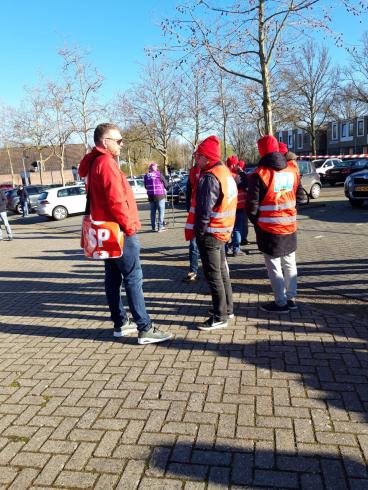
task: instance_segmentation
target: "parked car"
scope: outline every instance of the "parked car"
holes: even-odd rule
[[[188,180],[188,175],[186,175],[178,182],[174,182],[170,184],[167,190],[167,202],[171,202],[172,199],[174,203],[177,204],[180,202],[184,202],[186,199],[186,188]]]
[[[336,164],[341,162],[343,160],[336,158],[337,159],[333,159],[327,158],[329,159],[321,159],[311,160],[314,165],[316,169],[316,170],[318,174],[319,172],[322,182],[327,171],[328,170],[333,168]]]
[[[132,177],[127,179],[132,188],[134,196],[136,201],[147,201],[148,197],[146,189],[144,185],[144,180],[141,178]]]
[[[25,187],[29,197],[29,210],[34,211],[38,203],[38,199],[40,195],[48,186],[42,185],[29,185]],[[8,198],[8,209],[17,213],[18,214],[22,214],[22,209],[19,201],[19,197],[17,193],[17,189],[12,189],[14,190],[9,191],[7,198]]]
[[[71,214],[84,213],[86,206],[86,191],[85,187],[78,185],[73,185],[47,189],[42,192],[38,199],[38,204],[36,208],[37,214],[55,219],[56,220],[63,220]]]
[[[320,195],[322,185],[321,182],[320,176],[317,172],[315,167],[313,163],[309,161],[297,161],[300,172],[302,185],[306,193],[313,199],[317,199]]]
[[[337,183],[343,183],[350,174],[357,172],[366,168],[368,168],[368,159],[349,159],[345,160],[340,163],[336,164],[335,167],[327,171],[325,175],[325,181],[331,185],[335,185]]]
[[[361,207],[366,199],[368,202],[368,168],[363,170],[352,174],[347,177],[344,184],[344,189],[345,195],[349,200],[352,207]]]

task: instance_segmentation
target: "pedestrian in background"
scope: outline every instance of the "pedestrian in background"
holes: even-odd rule
[[[226,163],[229,170],[236,183],[238,191],[236,215],[234,227],[230,243],[226,244],[225,250],[228,255],[231,246],[233,256],[244,255],[240,248],[242,240],[245,235],[245,225],[246,217],[245,204],[246,200],[247,178],[243,168],[244,164],[241,165],[236,155],[232,155],[227,159]]]
[[[19,197],[19,201],[21,206],[23,217],[27,217],[29,214],[29,197],[26,188],[22,185],[18,186],[17,194]]]
[[[204,274],[208,283],[212,298],[212,315],[202,324],[198,328],[202,330],[212,330],[227,327],[229,317],[233,317],[233,306],[232,291],[225,251],[225,244],[230,238],[234,226],[237,201],[237,188],[228,168],[221,161],[221,145],[219,139],[215,136],[210,136],[199,145],[194,155],[197,164],[201,170],[201,174],[196,191],[192,197],[191,206],[185,228],[185,235],[187,240],[192,240],[195,236],[200,254]]]
[[[144,176],[144,184],[147,191],[151,212],[151,223],[152,231],[156,231],[160,232],[165,231],[164,217],[165,215],[166,191],[168,184],[165,178],[158,169],[158,165],[155,161],[149,164],[149,171]],[[158,211],[158,220],[156,215]],[[157,227],[156,224],[156,218],[157,220]]]
[[[5,193],[1,188],[0,190],[0,240],[2,240],[3,239],[1,226],[3,224],[5,228],[9,242],[10,241],[12,240],[12,233],[11,228],[8,221],[7,214],[7,199]]]
[[[137,205],[131,188],[124,173],[120,169],[115,158],[119,157],[123,142],[120,130],[115,124],[105,123],[97,126],[94,132],[95,148],[82,159],[79,168],[79,176],[88,178],[87,185],[90,202],[90,214],[94,221],[112,221],[118,223],[125,236],[122,256],[118,258],[106,259],[104,263],[105,267],[105,291],[114,327],[114,337],[121,337],[138,330],[138,344],[144,344],[162,342],[171,338],[171,334],[161,332],[154,327],[146,310],[142,287],[143,277],[140,261],[140,244],[137,233],[141,226],[139,221]],[[123,282],[129,307],[135,323],[129,320],[121,299],[121,288]]]
[[[197,245],[195,236],[189,240],[189,259],[190,267],[189,271],[183,280],[185,282],[189,282],[196,281],[198,272],[199,251]],[[201,170],[197,164],[195,163],[192,167],[189,172],[187,184],[186,189],[186,204],[187,212],[189,213],[193,194],[195,194],[197,185],[200,177]]]
[[[295,252],[297,247],[297,239],[296,204],[304,201],[305,196],[300,181],[300,175],[295,166],[287,162],[285,157],[279,150],[279,143],[272,135],[266,135],[258,140],[258,147],[261,158],[257,168],[250,176],[247,198],[247,213],[250,220],[254,225],[256,234],[258,248],[264,255],[264,259],[274,296],[274,302],[262,305],[261,309],[270,313],[287,314],[290,309],[296,309],[297,281],[297,272]]]

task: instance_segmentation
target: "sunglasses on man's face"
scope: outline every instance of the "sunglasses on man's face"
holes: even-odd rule
[[[123,139],[122,138],[118,139],[106,137],[103,139],[106,139],[114,141],[119,145],[121,145],[123,141]]]

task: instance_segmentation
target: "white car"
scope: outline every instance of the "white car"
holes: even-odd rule
[[[84,186],[78,185],[69,186],[46,189],[39,197],[36,211],[39,215],[46,216],[58,220],[62,220],[71,214],[84,213],[86,208],[86,191]]]
[[[338,163],[339,163],[343,160],[337,158],[335,159],[317,159],[312,161],[315,167],[317,172],[321,177],[325,176],[326,172],[331,169]]]
[[[148,201],[148,197],[146,189],[144,185],[144,180],[140,178],[133,177],[131,178],[127,178],[128,181],[132,188],[134,196],[136,201]]]

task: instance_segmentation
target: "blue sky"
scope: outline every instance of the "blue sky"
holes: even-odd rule
[[[107,2],[92,0],[1,0],[1,21],[0,40],[2,64],[2,74],[0,78],[0,102],[17,106],[24,94],[23,86],[36,84],[41,74],[47,79],[54,79],[61,66],[61,59],[56,52],[66,44],[70,46],[77,44],[91,51],[90,60],[106,78],[102,94],[107,101],[120,89],[125,89],[136,79],[140,64],[145,62],[144,47],[158,45],[162,42],[159,24],[162,18],[173,13],[177,0],[111,0]],[[361,36],[367,23],[368,17],[357,19],[347,15],[345,11],[335,8],[333,12],[335,30],[344,32],[347,43],[356,43]],[[332,54],[336,61],[343,61],[346,57],[343,50],[333,49]]]

